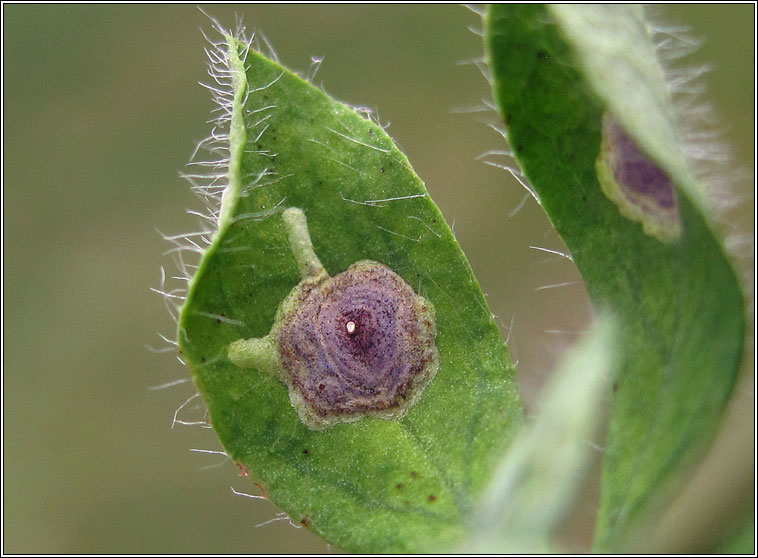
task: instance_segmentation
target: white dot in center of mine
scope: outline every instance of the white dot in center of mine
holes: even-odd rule
[[[356,330],[356,326],[355,322],[351,321],[348,321],[345,326],[347,333],[352,335],[355,331]]]

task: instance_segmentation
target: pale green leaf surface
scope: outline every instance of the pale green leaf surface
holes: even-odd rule
[[[703,210],[690,170],[686,168],[660,68],[656,65],[638,10],[621,6],[507,6],[490,6],[485,19],[485,34],[496,102],[507,127],[508,138],[516,158],[554,226],[568,246],[596,307],[609,309],[619,320],[620,368],[612,400],[612,412],[603,467],[601,500],[595,543],[600,550],[614,547],[663,485],[701,449],[717,425],[734,384],[741,357],[745,329],[743,299],[735,273]],[[600,150],[602,117],[610,110],[634,140],[676,182],[682,235],[675,242],[665,243],[644,233],[640,224],[625,218],[601,190],[594,166]]]
[[[579,497],[594,451],[589,442],[598,432],[606,404],[608,385],[613,380],[614,330],[612,319],[604,316],[593,327],[559,364],[542,396],[542,401],[533,420],[518,436],[507,453],[486,493],[482,507],[478,512],[477,533],[468,544],[460,550],[481,553],[500,553],[506,551],[513,554],[555,552],[553,535]]]
[[[221,224],[194,277],[179,322],[180,349],[207,404],[211,423],[229,456],[244,467],[296,524],[306,525],[343,549],[360,552],[410,552],[441,548],[458,540],[466,530],[470,509],[507,444],[522,422],[522,410],[507,350],[467,262],[446,223],[407,160],[378,125],[252,49],[243,61],[229,63],[236,73],[229,185],[224,195]],[[297,206],[305,213],[316,254],[332,277],[358,260],[372,259],[389,266],[435,306],[440,369],[417,403],[399,420],[367,418],[314,432],[300,422],[283,383],[259,370],[236,368],[226,357],[230,342],[268,334],[278,305],[301,279],[290,249],[280,210]],[[246,53],[245,46],[230,38],[232,57]]]

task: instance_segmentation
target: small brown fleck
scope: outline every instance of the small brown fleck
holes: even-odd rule
[[[380,170],[380,173],[384,173],[385,172],[385,168],[383,167],[382,167],[378,170]]]
[[[303,451],[302,449],[302,453],[306,455],[309,454],[309,450],[308,449],[304,449]]]
[[[431,503],[435,502],[437,498],[435,495],[431,494],[430,494],[427,499],[429,503]]]
[[[397,483],[396,488],[397,489],[399,490],[404,488],[404,485],[401,483]]]
[[[410,472],[410,477],[412,478],[416,478],[417,476],[417,472],[413,471]]]
[[[310,521],[308,517],[309,516],[305,516],[300,520],[300,524],[306,527],[307,527],[310,525]]]
[[[265,489],[263,485],[259,483],[255,482],[251,483],[256,486],[260,489],[261,493],[261,496],[265,499],[267,499],[267,494]]]

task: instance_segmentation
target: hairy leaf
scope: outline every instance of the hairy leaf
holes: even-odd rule
[[[516,158],[551,221],[568,246],[595,305],[614,314],[620,322],[620,371],[613,391],[612,412],[603,467],[602,492],[596,538],[598,549],[612,548],[666,482],[685,466],[713,433],[732,389],[741,359],[745,329],[743,301],[738,281],[705,211],[704,195],[689,168],[664,78],[639,8],[618,5],[498,6],[490,7],[485,18],[485,41],[493,76],[494,95]]]
[[[211,53],[220,85],[231,83],[234,91],[220,98],[230,136],[229,161],[219,225],[195,275],[179,321],[179,346],[207,403],[211,423],[230,457],[242,465],[294,522],[310,528],[341,548],[359,552],[409,552],[439,548],[458,539],[466,530],[470,510],[505,447],[522,423],[522,411],[507,351],[470,268],[447,224],[409,163],[380,126],[359,111],[334,100],[307,81],[230,36]],[[385,264],[434,305],[440,365],[436,375],[402,419],[367,417],[315,431],[303,424],[289,400],[287,386],[268,371],[235,366],[228,358],[229,345],[237,340],[265,337],[272,328],[277,308],[302,278],[288,241],[282,209],[299,207],[306,216],[313,248],[329,275],[335,276],[362,259]],[[269,371],[281,366],[270,362]]]

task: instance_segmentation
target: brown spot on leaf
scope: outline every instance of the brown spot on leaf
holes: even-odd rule
[[[265,489],[264,486],[259,483],[255,482],[252,484],[259,488],[261,492],[261,496],[265,499],[267,499],[267,494]]]

